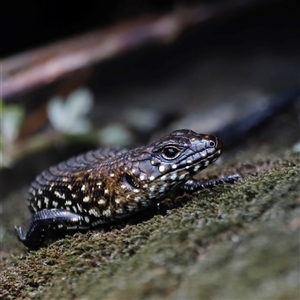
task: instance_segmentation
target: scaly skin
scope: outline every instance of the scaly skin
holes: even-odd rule
[[[160,202],[171,194],[173,195],[180,190],[191,194],[196,191],[221,183],[231,183],[238,179],[240,175],[235,175],[218,180],[206,182],[195,181],[192,177],[212,163],[222,154],[222,144],[220,140],[213,136],[198,134],[190,130],[178,130],[146,146],[127,151],[121,151],[110,148],[91,151],[65,161],[42,172],[32,184],[29,191],[28,204],[33,216],[28,232],[25,236],[20,227],[15,226],[19,238],[28,248],[39,248],[43,243],[47,232],[65,234],[80,230],[90,229],[99,225],[112,222],[129,216]]]

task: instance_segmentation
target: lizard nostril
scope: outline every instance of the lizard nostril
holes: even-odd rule
[[[209,144],[210,147],[215,147],[216,145],[217,144],[213,141],[210,141]]]

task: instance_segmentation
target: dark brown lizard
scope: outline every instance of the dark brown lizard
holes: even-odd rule
[[[70,159],[46,170],[36,177],[29,190],[28,204],[33,216],[27,234],[23,234],[21,227],[15,226],[20,241],[29,248],[39,248],[43,243],[47,233],[67,234],[79,230],[84,230],[125,218],[160,202],[171,194],[175,195],[184,192],[192,195],[196,191],[222,183],[232,183],[241,177],[237,174],[220,179],[208,181],[197,181],[192,177],[215,161],[222,153],[222,142],[217,137],[197,133],[186,129],[176,131],[146,146],[130,150],[124,150],[120,151],[112,148],[100,149],[86,153]]]

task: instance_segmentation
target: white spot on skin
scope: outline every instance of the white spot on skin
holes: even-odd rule
[[[138,193],[141,191],[138,189],[133,189],[133,192]]]
[[[123,184],[122,183],[121,188],[126,189],[127,188],[126,185]]]
[[[187,164],[192,164],[192,160],[187,160]]]
[[[69,185],[66,187],[70,190],[72,190],[72,185]]]
[[[98,202],[99,205],[103,205],[106,204],[106,201],[102,199],[101,198]]]
[[[38,208],[41,208],[41,201],[39,200],[38,199],[37,204]]]
[[[85,196],[83,199],[83,202],[89,202],[90,201],[90,197],[89,196]]]
[[[58,206],[58,202],[56,201],[52,201],[52,206],[56,208]]]
[[[132,211],[134,211],[136,207],[135,206],[131,206],[129,205],[125,208],[127,208],[127,210],[131,212]]]
[[[141,198],[142,197],[137,196],[139,197],[135,197],[134,200],[135,202],[139,202]]]
[[[205,158],[206,156],[207,158],[207,153],[208,152],[205,151],[201,152],[201,157]]]
[[[72,207],[72,208],[75,213],[77,213],[77,210],[75,206]]]
[[[133,174],[136,173],[136,169],[134,168],[131,170]]]
[[[80,212],[83,212],[81,205],[78,203],[77,202],[77,207]]]
[[[73,199],[76,199],[77,195],[76,194],[72,194]]]
[[[197,172],[199,170],[200,166],[201,165],[198,165],[194,167],[194,171]]]
[[[100,217],[99,213],[93,208],[89,210],[89,214],[92,215],[94,215],[96,217]]]
[[[165,179],[166,181],[167,176],[165,175],[163,175],[160,179],[164,181]]]
[[[84,219],[86,223],[89,223],[90,221],[90,219],[86,216],[85,215]]]
[[[173,180],[175,180],[177,178],[177,174],[175,173],[173,173],[170,178]]]
[[[185,178],[186,174],[182,174],[179,176],[179,180],[181,180]]]
[[[118,214],[123,214],[123,210],[121,209],[117,209],[115,212]]]
[[[49,191],[52,191],[52,189],[54,186],[54,184],[51,184],[49,188]]]
[[[69,200],[65,202],[65,206],[66,205],[69,206],[67,205],[72,205],[72,201]]]
[[[140,175],[140,180],[144,180],[145,178],[145,176],[144,175]]]
[[[155,163],[155,161],[153,160],[151,160],[151,164],[154,165]]]
[[[86,187],[87,186],[83,185],[82,184],[81,191],[85,191]]]
[[[165,191],[165,187],[163,186],[162,186],[159,191],[161,193],[163,193]]]
[[[104,221],[100,219],[101,220],[98,219],[97,221],[92,223],[92,226],[97,226],[97,225],[105,223],[105,221]],[[84,227],[80,227],[82,229],[86,229]],[[88,228],[87,226],[86,228]]]
[[[115,176],[113,172],[112,174],[111,172],[110,177],[114,177]]]
[[[108,209],[104,211],[103,210],[102,214],[107,217],[108,217],[112,214],[111,213],[110,209]]]
[[[152,181],[155,179],[155,175],[154,177],[153,175],[149,177],[149,180]]]
[[[45,197],[44,196],[44,201],[46,208],[48,208],[49,202],[49,198]]]
[[[120,199],[115,199],[115,203],[118,204],[121,202]]]
[[[143,187],[143,188],[147,188],[148,186],[148,184],[144,184]]]
[[[58,224],[58,228],[63,228],[63,225],[62,224]]]
[[[67,230],[75,230],[79,228],[75,225],[76,226],[67,226]]]
[[[211,163],[209,161],[205,161],[204,164],[205,167],[209,165]]]
[[[207,149],[207,151],[210,155],[211,154],[215,153],[215,149],[213,148],[209,148],[211,149]]]
[[[59,191],[54,191],[54,193],[58,198],[65,199],[65,194],[61,193],[57,192]]]
[[[155,186],[151,186],[150,189],[151,192],[154,192],[155,190]]]
[[[106,194],[110,193],[109,192],[108,189],[105,189],[104,192]]]
[[[160,165],[159,168],[159,170],[162,174],[166,169],[166,167],[164,165]]]
[[[175,169],[179,166],[177,164],[173,164],[172,167],[172,169]]]
[[[44,193],[43,192],[40,188],[38,191],[38,195],[39,193],[40,195]]]
[[[102,182],[99,182],[95,185],[100,186],[102,185]]]

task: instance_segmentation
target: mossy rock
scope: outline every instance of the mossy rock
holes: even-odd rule
[[[236,168],[244,175],[244,179],[233,185],[224,185],[202,193],[191,201],[168,210],[166,214],[155,214],[146,220],[115,229],[94,231],[83,234],[79,233],[57,241],[48,247],[35,251],[7,256],[3,259],[1,276],[2,288],[1,295],[3,299],[153,299],[167,298],[178,299],[299,299],[299,204],[300,187],[299,168],[299,157],[291,153],[281,153],[279,158],[258,157],[241,164],[232,161],[227,165],[214,166],[203,175],[234,171]]]

